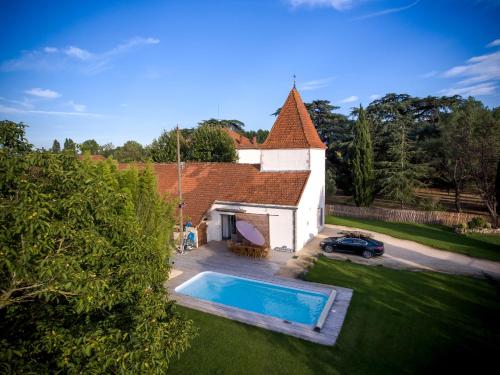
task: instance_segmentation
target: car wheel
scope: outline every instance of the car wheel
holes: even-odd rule
[[[363,257],[367,259],[371,258],[373,255],[373,253],[369,250],[364,250],[362,254]]]
[[[332,253],[334,249],[333,248],[331,245],[327,245],[326,247],[325,245],[324,251],[328,253]]]

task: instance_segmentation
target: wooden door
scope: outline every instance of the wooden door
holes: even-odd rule
[[[197,229],[198,239],[198,246],[202,246],[206,244],[207,244],[207,224],[204,222],[203,222],[199,224]]]

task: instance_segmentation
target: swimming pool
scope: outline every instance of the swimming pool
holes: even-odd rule
[[[330,300],[331,296],[323,293],[305,290],[262,281],[209,271],[198,274],[177,287],[175,291],[180,294],[241,309],[282,319],[286,321],[309,325],[316,326],[327,307],[331,306]]]

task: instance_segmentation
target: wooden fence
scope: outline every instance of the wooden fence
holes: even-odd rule
[[[453,226],[470,221],[474,217],[482,217],[491,223],[491,217],[484,215],[465,213],[458,213],[442,211],[424,211],[380,208],[368,207],[360,207],[336,204],[326,205],[326,215],[353,217],[358,218],[397,222],[429,224],[440,224],[449,226]]]

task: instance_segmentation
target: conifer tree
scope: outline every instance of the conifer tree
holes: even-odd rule
[[[352,166],[354,192],[354,200],[357,206],[368,206],[373,202],[374,196],[374,190],[373,186],[374,182],[373,151],[369,126],[364,109],[360,106],[358,114],[358,119],[354,127],[353,155]]]
[[[415,201],[415,188],[423,185],[419,180],[423,175],[425,171],[425,166],[412,163],[415,154],[414,143],[408,135],[412,120],[407,116],[395,114],[395,120],[389,124],[390,129],[387,137],[388,147],[387,154],[388,160],[381,162],[378,174],[380,178],[381,192],[386,198],[398,201],[402,209],[404,205]]]
[[[59,141],[56,139],[54,139],[52,147],[51,146],[51,151],[55,153],[59,153],[61,151],[61,147]]]

